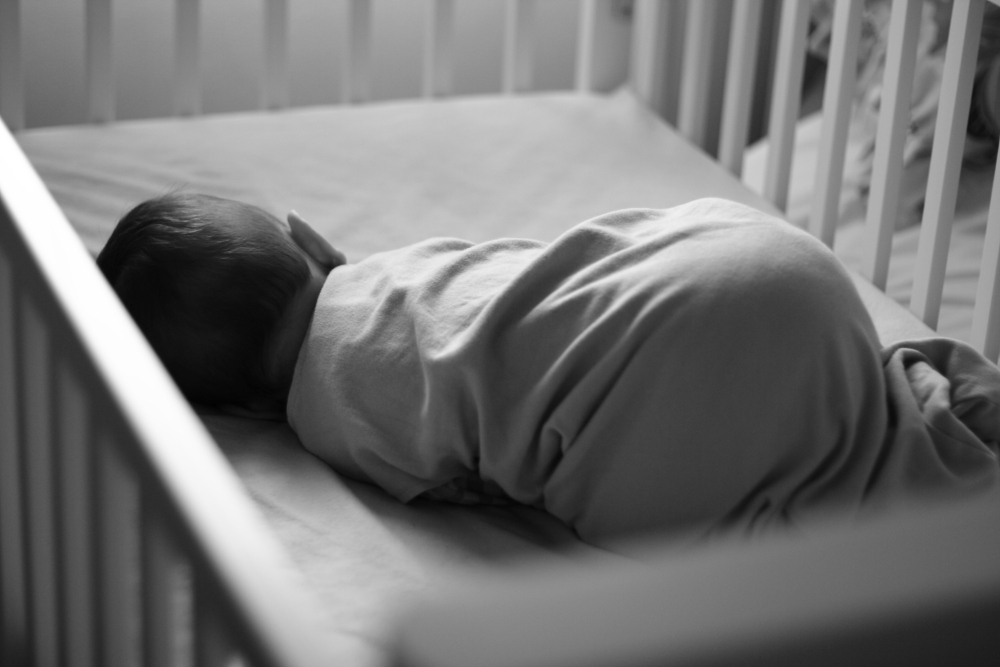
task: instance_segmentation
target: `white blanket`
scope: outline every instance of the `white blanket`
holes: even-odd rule
[[[621,539],[678,534],[747,533],[798,525],[822,512],[859,512],[907,501],[920,494],[967,492],[994,485],[1000,478],[995,448],[1000,436],[1000,371],[972,351],[943,339],[893,351],[883,360],[876,330],[846,271],[822,243],[783,221],[727,200],[703,199],[668,210],[628,209],[583,222],[549,244],[512,238],[477,244],[455,239],[430,240],[335,269],[325,284],[297,364],[289,401],[289,422],[308,449],[349,477],[377,484],[404,502],[454,482],[548,510],[591,543],[616,550]]]

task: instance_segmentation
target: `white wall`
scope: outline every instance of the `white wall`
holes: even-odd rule
[[[22,3],[29,127],[86,121],[84,81],[84,0],[30,0]],[[114,0],[113,26],[119,118],[133,118],[169,115],[173,60],[173,0]],[[218,112],[255,108],[258,98],[255,72],[262,57],[260,38],[263,0],[202,0],[203,96],[205,112]],[[339,47],[344,3],[333,0],[289,0],[293,105],[336,102],[339,89]],[[420,42],[425,3],[420,0],[375,0],[375,52],[374,97],[379,100],[419,95]],[[504,2],[497,0],[460,0],[457,4],[456,87],[458,93],[486,93],[499,89]],[[556,89],[572,87],[578,0],[543,0],[537,3],[536,82],[537,89]],[[599,45],[603,63],[597,74],[598,87],[609,90],[623,81],[627,61],[628,21],[621,18],[622,0],[612,0],[603,7]]]

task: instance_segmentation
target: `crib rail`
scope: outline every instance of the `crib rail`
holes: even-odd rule
[[[0,126],[0,588],[2,592],[2,665],[172,665],[187,636],[197,665],[226,665],[236,655],[249,665],[318,665],[330,662],[312,629],[311,601],[298,593],[289,563],[212,441],[164,371],[6,129]]]

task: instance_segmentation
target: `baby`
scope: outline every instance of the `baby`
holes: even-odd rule
[[[293,211],[285,223],[256,207],[204,195],[172,194],[142,203],[122,218],[97,262],[184,393],[195,403],[235,406],[257,412],[284,411],[304,446],[344,475],[377,484],[404,502],[420,496],[468,502],[517,502],[546,509],[593,543],[611,547],[622,539],[655,533],[704,535],[723,530],[750,533],[835,510],[855,513],[927,492],[972,491],[997,484],[1000,431],[1000,371],[970,348],[954,341],[931,339],[883,348],[849,276],[825,246],[800,230],[748,207],[721,200],[701,200],[668,210],[629,209],[582,222],[551,243],[509,238],[478,244],[452,239],[434,239],[351,263]]]

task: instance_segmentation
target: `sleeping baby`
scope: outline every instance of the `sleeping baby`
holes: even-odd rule
[[[97,263],[186,396],[194,403],[283,412],[306,448],[346,476],[376,484],[405,503],[418,496],[467,502],[514,502],[542,508],[571,526],[584,540],[606,547],[649,534],[699,536],[725,532],[751,533],[794,525],[825,512],[857,514],[920,496],[971,492],[994,486],[1000,474],[1000,370],[966,345],[940,337],[883,347],[848,274],[826,247],[801,230],[749,207],[713,198],[665,210],[629,209],[581,222],[550,243],[518,239],[474,243],[453,239],[433,239],[350,263],[294,212],[283,222],[255,206],[203,195],[175,193],[141,203],[121,219]]]

